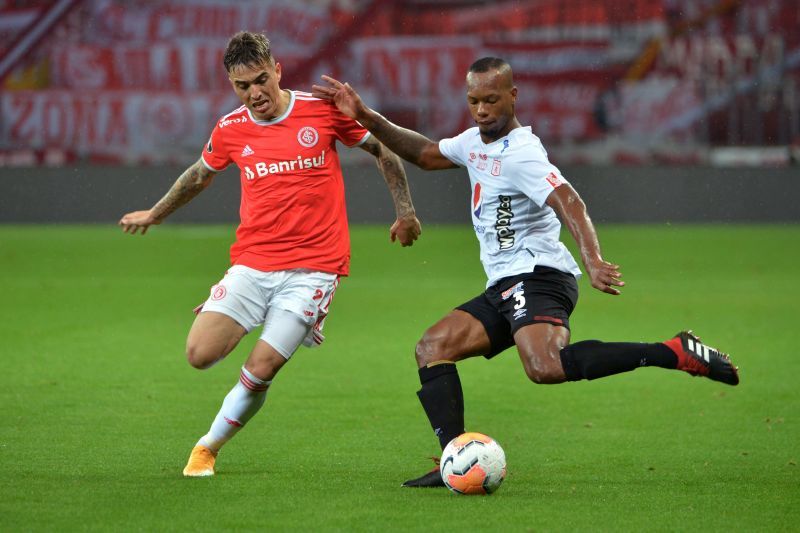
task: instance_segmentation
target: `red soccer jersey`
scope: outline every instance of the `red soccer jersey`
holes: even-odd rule
[[[342,173],[336,148],[336,139],[348,146],[355,146],[365,141],[369,134],[360,124],[344,115],[333,105],[302,92],[292,91],[290,103],[285,113],[271,121],[256,121],[245,105],[222,117],[215,126],[202,157],[208,169],[219,172],[233,162],[239,167],[241,184],[240,224],[236,233],[236,241],[231,247],[231,262],[263,271],[271,271],[301,268],[344,275],[349,273],[350,247]]]

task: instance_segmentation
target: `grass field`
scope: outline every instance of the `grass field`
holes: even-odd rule
[[[680,373],[648,368],[598,381],[540,387],[528,382],[513,349],[490,362],[475,358],[459,365],[466,399],[468,429],[494,435],[506,450],[510,472],[501,490],[489,497],[458,497],[445,490],[403,490],[398,484],[429,469],[438,447],[414,393],[419,388],[412,348],[423,330],[446,312],[482,290],[484,278],[471,228],[426,226],[422,240],[409,250],[388,243],[388,227],[353,227],[353,273],[339,288],[326,328],[327,342],[318,350],[301,349],[272,386],[264,410],[221,452],[214,479],[183,479],[181,471],[192,445],[207,429],[255,338],[247,338],[225,361],[202,373],[186,364],[182,349],[196,306],[225,270],[232,227],[165,225],[141,237],[126,236],[113,226],[0,226],[0,271],[4,282],[0,345],[0,405],[0,531],[199,531],[250,530],[365,531],[798,531],[800,524],[800,361],[797,354],[800,308],[800,226],[608,226],[599,228],[607,258],[621,263],[628,286],[617,299],[594,291],[582,280],[581,299],[572,320],[574,340],[662,340],[689,326],[710,343],[730,352],[741,369],[742,384],[735,388]]]

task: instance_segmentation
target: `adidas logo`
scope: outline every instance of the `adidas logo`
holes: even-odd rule
[[[244,157],[249,156],[254,154],[254,152],[250,146],[246,145],[241,153],[241,157]]]
[[[710,347],[704,345],[699,342],[695,343],[690,337],[687,342],[689,350],[696,354],[706,362],[710,361],[709,353],[710,351]]]

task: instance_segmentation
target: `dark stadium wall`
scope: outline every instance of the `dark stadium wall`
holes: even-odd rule
[[[597,222],[634,223],[684,222],[800,222],[800,181],[797,169],[673,167],[566,167],[562,170],[588,204],[592,218]],[[125,212],[148,208],[163,195],[184,168],[178,167],[111,167],[94,166],[69,168],[0,168],[0,223],[115,223]],[[418,215],[424,223],[469,223],[469,187],[466,172],[462,170],[427,172],[408,166],[409,179]],[[390,223],[393,219],[393,209],[389,193],[372,164],[356,163],[345,168],[347,198],[351,223]],[[170,217],[173,222],[231,223],[237,221],[239,198],[237,170],[232,168],[216,177],[210,188]]]

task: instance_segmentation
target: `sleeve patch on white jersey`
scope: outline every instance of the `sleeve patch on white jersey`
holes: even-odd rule
[[[560,186],[564,183],[564,180],[553,172],[550,172],[545,178],[546,180],[554,189]]]

